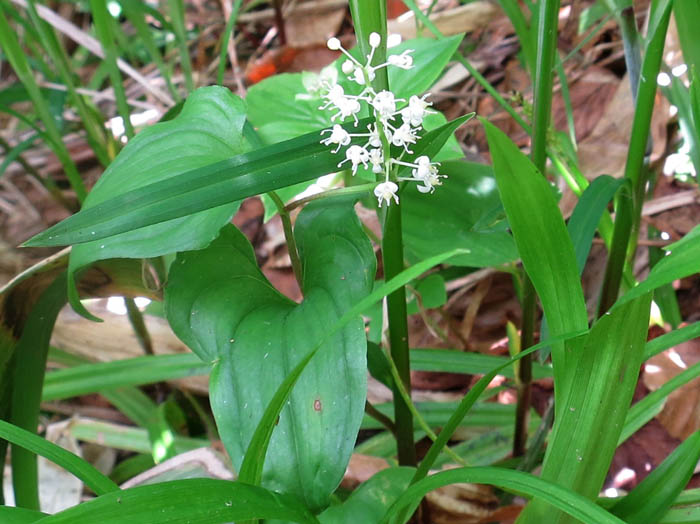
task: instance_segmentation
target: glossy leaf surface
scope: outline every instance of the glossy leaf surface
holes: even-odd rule
[[[420,194],[414,184],[407,184],[401,193],[402,205],[402,217],[406,255],[409,260],[414,261],[425,259],[435,253],[454,248],[463,248],[469,252],[449,260],[451,264],[475,267],[486,267],[502,265],[517,260],[518,254],[513,239],[506,230],[507,225],[492,169],[488,166],[474,163],[452,161],[441,163],[440,173],[448,176],[433,194]]]
[[[132,139],[107,169],[90,193],[84,205],[85,209],[93,208],[115,197],[157,182],[167,181],[178,175],[245,152],[248,147],[243,139],[242,131],[245,120],[245,106],[241,99],[222,87],[212,86],[197,90],[189,96],[180,113],[175,119],[151,126]],[[233,203],[119,234],[108,238],[76,245],[70,255],[69,276],[94,261],[117,257],[144,258],[203,247],[216,237],[220,228],[231,219],[239,204]],[[74,307],[80,306],[72,277],[69,281],[69,297]]]
[[[335,201],[330,204],[309,205],[299,216],[296,225],[296,236],[304,271],[302,304],[295,304],[275,290],[258,269],[252,248],[246,238],[235,228],[229,227],[205,250],[180,254],[172,268],[166,293],[166,312],[173,329],[203,360],[214,363],[210,382],[212,406],[222,438],[237,470],[263,413],[280,383],[344,313],[371,291],[375,268],[375,258],[370,244],[362,230],[350,202]],[[362,419],[366,381],[366,345],[362,323],[359,317],[326,343],[325,350],[316,355],[292,392],[275,428],[265,464],[263,484],[273,489],[298,494],[312,508],[322,508],[343,476]]]
[[[135,487],[102,496],[38,521],[44,524],[74,524],[78,522],[98,522],[102,524],[121,524],[132,522],[155,524],[177,523],[219,524],[256,518],[265,518],[304,523],[319,522],[300,503],[290,497],[271,492],[263,488],[223,480],[199,478],[173,481]]]

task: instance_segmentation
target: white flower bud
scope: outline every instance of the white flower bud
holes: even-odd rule
[[[331,37],[327,42],[327,47],[331,50],[332,50],[336,51],[341,49],[341,43],[339,39],[335,37]]]
[[[369,43],[372,48],[378,48],[381,42],[381,36],[377,33],[376,32],[372,32],[369,36]]]
[[[355,64],[351,61],[347,60],[342,64],[341,68],[344,74],[349,75],[354,72],[355,68]]]

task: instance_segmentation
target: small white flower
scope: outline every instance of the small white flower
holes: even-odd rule
[[[331,37],[327,42],[327,47],[331,50],[332,50],[336,51],[341,49],[341,43],[339,39],[335,37]]]
[[[414,169],[412,171],[413,178],[422,182],[423,185],[416,186],[418,190],[423,193],[433,192],[435,186],[442,185],[440,178],[446,178],[446,175],[439,175],[438,170],[439,163],[431,162],[428,156],[423,155],[417,158]]]
[[[371,102],[371,104],[380,117],[385,120],[392,118],[396,110],[396,100],[394,94],[386,90],[378,92]]]
[[[374,32],[372,32],[369,36],[369,43],[372,48],[378,48],[381,43],[381,37],[378,33]]]
[[[350,161],[352,165],[352,172],[354,176],[357,171],[359,164],[361,164],[366,168],[370,157],[369,153],[364,147],[357,145],[351,145],[346,151],[346,159],[339,163],[338,166],[339,167],[346,162]]]
[[[353,73],[355,69],[355,65],[352,61],[348,60],[347,60],[342,64],[341,68],[344,74],[349,75]]]
[[[413,153],[408,148],[408,144],[416,144],[417,136],[415,131],[408,123],[404,123],[397,129],[392,133],[391,142],[394,146],[403,147],[407,153]]]
[[[408,106],[401,110],[401,114],[404,121],[415,127],[422,127],[423,120],[427,114],[435,113],[427,109],[427,107],[433,104],[425,101],[425,98],[430,95],[427,94],[420,98],[414,95],[410,97]]]
[[[369,134],[369,140],[368,145],[379,149],[382,145],[378,130],[376,124],[368,126]]]
[[[386,181],[377,185],[374,190],[374,194],[378,199],[378,205],[381,207],[385,201],[388,207],[393,199],[397,205],[399,203],[399,199],[396,193],[398,191],[398,187],[395,183],[390,181]]]
[[[372,166],[372,172],[378,174],[384,172],[384,163],[382,150],[380,148],[376,148],[369,151],[369,161]]]
[[[339,117],[341,121],[346,119],[348,116],[352,116],[355,121],[356,126],[358,122],[357,113],[359,113],[361,109],[361,106],[358,100],[353,98],[344,97],[343,99],[338,101],[335,108],[339,111],[334,115],[332,116],[331,120],[334,121]]]
[[[348,75],[349,78],[353,80],[360,85],[365,85],[365,72],[371,83],[371,81],[376,77],[376,75],[373,68],[364,68],[359,66],[355,68],[355,69],[352,75]]]
[[[332,153],[337,153],[341,147],[350,144],[351,140],[350,134],[343,128],[337,124],[333,126],[332,130],[326,129],[321,132],[323,134],[330,132],[330,136],[320,142],[325,145],[337,144],[338,147]]]
[[[411,69],[413,66],[413,59],[410,54],[414,50],[404,50],[401,54],[397,55],[390,55],[387,59],[387,63],[394,66],[404,69]]]

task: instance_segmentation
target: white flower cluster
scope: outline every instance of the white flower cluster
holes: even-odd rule
[[[411,96],[408,101],[396,97],[390,90],[376,92],[371,85],[378,69],[392,66],[410,70],[413,66],[412,50],[389,56],[384,64],[372,65],[375,52],[381,42],[380,34],[372,33],[369,37],[370,51],[366,58],[366,63],[362,64],[344,49],[337,38],[332,38],[327,42],[330,50],[339,50],[348,58],[342,65],[341,69],[348,78],[364,88],[359,95],[346,94],[342,86],[334,82],[325,81],[324,104],[318,109],[335,111],[331,121],[338,119],[342,122],[349,117],[353,117],[356,127],[363,102],[371,108],[376,121],[369,125],[366,133],[350,133],[338,124],[321,132],[329,135],[320,141],[323,145],[336,146],[332,153],[337,153],[346,145],[345,157],[337,167],[349,162],[354,176],[361,165],[377,174],[384,174],[384,181],[376,186],[374,193],[381,207],[385,201],[389,205],[392,199],[398,204],[398,185],[389,178],[393,165],[412,167],[412,177],[396,179],[418,182],[418,191],[425,193],[432,192],[445,176],[438,173],[438,163],[432,162],[428,156],[419,156],[413,163],[400,160],[404,154],[412,154],[411,146],[417,142],[426,115],[434,112],[428,109],[431,103],[426,101],[426,96]],[[399,35],[390,35],[387,41],[387,48],[395,47],[401,40]],[[403,148],[400,158],[391,158],[390,145]],[[350,144],[355,137],[367,138],[365,145]],[[407,102],[403,108],[397,109],[400,104]]]

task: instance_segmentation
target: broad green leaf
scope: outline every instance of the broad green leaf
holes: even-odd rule
[[[242,131],[245,120],[245,107],[242,101],[227,89],[215,85],[192,92],[176,119],[153,125],[140,133],[128,143],[98,181],[86,200],[84,208],[90,209],[115,197],[154,183],[166,181],[184,173],[245,152],[248,147],[242,137]],[[116,235],[109,238],[84,243],[73,247],[69,264],[69,299],[76,310],[81,310],[78,295],[72,278],[75,272],[95,261],[118,257],[147,258],[174,252],[203,248],[216,237],[220,228],[230,220],[239,206],[235,202],[226,205]]]
[[[402,467],[395,467],[380,471],[356,488],[347,500],[340,504],[329,508],[319,515],[319,521],[323,524],[354,524],[358,523],[373,524],[379,522],[390,505],[394,503],[406,489],[414,472],[414,468]]]
[[[279,416],[291,391],[308,364],[325,343],[356,319],[356,317],[385,296],[405,285],[436,265],[460,253],[460,250],[453,250],[434,256],[406,269],[392,279],[376,288],[367,296],[358,302],[350,309],[334,324],[326,329],[321,341],[310,350],[279,386],[272,399],[266,408],[262,418],[256,429],[241,467],[239,478],[250,478],[256,484],[260,482],[261,470],[274,427]]]
[[[612,513],[623,519],[629,524],[644,524],[655,522],[664,515],[689,481],[700,457],[700,432],[695,432],[687,438],[658,466],[638,485],[625,497],[610,509]]]
[[[407,308],[409,315],[418,313],[419,307],[425,309],[431,309],[443,306],[447,300],[447,295],[444,278],[438,274],[432,274],[423,279],[416,281],[410,290],[411,293],[408,299]]]
[[[666,247],[667,255],[654,266],[646,279],[619,299],[617,304],[623,304],[663,285],[696,273],[700,271],[700,226],[696,226],[681,240]]]
[[[81,480],[92,490],[99,495],[115,491],[119,491],[119,487],[90,464],[81,458],[66,450],[36,435],[4,421],[0,420],[0,438],[7,440],[13,444],[24,448],[37,454],[45,457],[73,474]]]
[[[78,522],[98,522],[102,524],[145,523],[153,524],[180,523],[217,524],[261,518],[304,523],[317,523],[317,519],[303,506],[292,497],[271,492],[263,488],[230,481],[200,478],[179,480],[136,487],[104,495],[40,520],[40,524],[74,524]]]
[[[476,483],[493,485],[519,495],[540,498],[558,509],[576,518],[581,522],[601,524],[624,524],[623,521],[607,512],[592,501],[564,487],[523,472],[493,467],[474,467],[453,469],[434,474],[409,487],[391,507],[381,523],[393,523],[405,508],[418,502],[426,493],[443,486],[458,483]],[[551,522],[547,517],[539,522]]]
[[[295,304],[275,290],[258,269],[252,247],[245,237],[235,228],[227,228],[205,251],[181,253],[172,267],[166,289],[166,312],[173,329],[203,360],[214,363],[210,382],[212,406],[222,438],[236,467],[240,471],[243,456],[264,411],[280,383],[348,309],[371,291],[375,268],[375,256],[349,201],[307,206],[297,219],[295,233],[304,271],[302,304]],[[310,368],[300,379],[281,413],[270,444],[263,481],[269,488],[297,494],[312,508],[322,508],[342,478],[362,418],[366,385],[366,345],[362,321],[358,318],[327,343],[328,347],[311,361]]]
[[[272,144],[313,132],[330,126],[332,113],[318,109],[322,104],[322,99],[317,95],[309,93],[304,83],[305,73],[287,73],[272,76],[250,87],[246,96],[246,101],[248,108],[248,117],[265,143]],[[274,110],[269,106],[274,99]]]
[[[532,163],[503,132],[486,120],[480,119],[485,129],[494,165],[494,172],[505,211],[524,267],[533,283],[541,302],[551,334],[555,336],[588,328],[588,317],[578,272],[578,267],[573,246],[560,211],[554,198],[549,184]],[[565,371],[574,367],[569,362],[572,357],[566,353],[564,346],[560,344],[552,348],[554,369],[557,416],[562,405],[559,398],[569,389]]]
[[[697,524],[700,520],[700,506],[696,505],[695,506],[679,507],[670,509],[658,522],[658,524]]]
[[[440,165],[440,173],[449,176],[432,194],[420,194],[413,184],[408,184],[401,192],[403,233],[406,256],[411,261],[422,260],[437,252],[442,252],[455,247],[462,248],[470,252],[450,260],[450,264],[475,267],[489,267],[502,265],[516,260],[518,256],[513,239],[506,231],[505,217],[491,168],[480,164],[454,161]]]
[[[430,88],[441,75],[443,70],[454,54],[465,35],[455,35],[442,39],[419,38],[408,40],[393,48],[388,51],[389,55],[399,54],[407,49],[415,50],[412,54],[414,65],[413,69],[405,70],[395,67],[388,68],[390,90],[398,97],[407,99],[412,95],[420,95]]]
[[[36,511],[18,507],[0,506],[0,520],[5,524],[32,524],[46,516],[46,514]]]
[[[637,380],[647,333],[651,294],[647,294],[635,300],[614,308],[595,323],[585,341],[574,349],[578,354],[570,388],[561,400],[563,404],[557,412],[542,471],[541,477],[592,499],[598,494],[609,468],[629,407]],[[554,523],[573,522],[564,512],[552,510],[548,503],[538,499],[528,505],[523,513],[523,522],[549,522]]]

